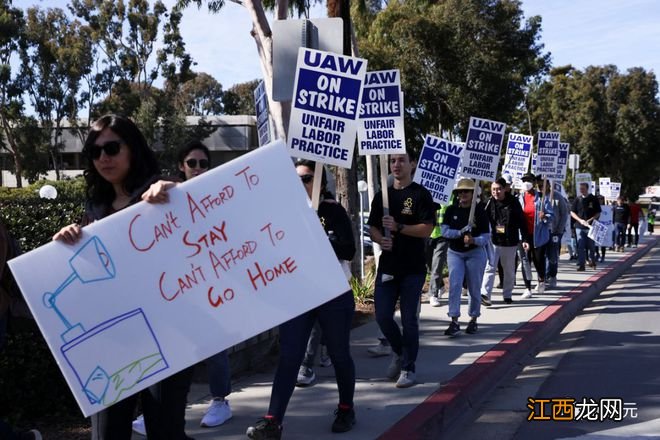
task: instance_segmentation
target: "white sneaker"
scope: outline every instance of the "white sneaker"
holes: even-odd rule
[[[146,429],[143,415],[139,415],[132,423],[132,429],[134,432],[143,436],[146,436]]]
[[[368,348],[367,351],[370,356],[375,357],[388,356],[392,354],[391,346],[387,345],[385,345],[383,341],[380,341],[378,345],[371,347]]]
[[[441,302],[439,297],[437,296],[430,296],[429,300],[429,304],[433,307],[437,307],[441,306]]]
[[[532,291],[530,289],[526,289],[524,293],[521,296],[522,299],[526,299],[534,297],[533,296]]]
[[[462,288],[462,295],[463,297],[467,297],[468,295],[468,289],[466,288]]]
[[[299,372],[297,376],[296,386],[302,387],[310,385],[315,379],[315,374],[312,368],[307,367],[303,365],[300,366]]]
[[[415,382],[415,373],[411,371],[402,370],[396,383],[396,388],[407,388],[413,386]]]
[[[327,348],[325,345],[321,345],[319,364],[322,367],[328,367],[332,366],[332,361],[329,355],[328,356]]]
[[[545,289],[545,282],[539,282],[536,287],[535,292],[535,293],[542,294],[544,293]]]
[[[214,399],[211,402],[205,414],[200,423],[200,427],[215,427],[223,424],[232,417],[231,407],[230,409],[229,401],[225,400],[218,400]]]
[[[401,373],[402,360],[400,356],[395,353],[392,353],[392,357],[389,367],[388,365],[387,376],[390,379],[394,379],[398,377]]]

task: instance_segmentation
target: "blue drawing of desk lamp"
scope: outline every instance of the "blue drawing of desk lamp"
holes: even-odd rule
[[[52,308],[64,324],[67,329],[60,335],[64,342],[68,342],[83,334],[85,330],[80,322],[72,325],[56,304],[57,299],[71,283],[78,279],[84,284],[101,281],[114,278],[116,274],[115,266],[110,255],[101,240],[97,237],[93,235],[69,260],[69,264],[73,272],[66,279],[54,292],[48,292],[44,293],[43,300],[44,305],[48,308]]]

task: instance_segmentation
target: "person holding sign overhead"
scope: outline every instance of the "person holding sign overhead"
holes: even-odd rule
[[[372,239],[381,246],[383,251],[379,259],[374,296],[376,317],[378,325],[392,347],[392,359],[386,375],[391,379],[398,379],[395,385],[399,388],[407,388],[415,384],[415,364],[419,347],[419,333],[417,312],[426,273],[425,250],[425,241],[430,235],[434,225],[436,208],[431,195],[424,187],[412,181],[412,171],[416,163],[410,153],[391,155],[389,159],[390,170],[394,178],[392,186],[387,188],[390,215],[384,215],[382,191],[374,197],[368,222]],[[394,319],[396,300],[400,301],[401,320],[403,328],[403,333]],[[390,230],[391,236],[386,233]]]
[[[148,146],[144,136],[132,121],[122,116],[110,114],[100,118],[92,124],[83,148],[83,153],[88,159],[88,165],[84,173],[87,198],[84,216],[81,224],[68,225],[54,235],[53,239],[69,244],[74,244],[82,238],[82,227],[113,214],[143,199],[155,203],[167,201],[166,189],[175,184],[161,180],[157,181],[160,168],[153,152]],[[152,439],[189,440],[184,430],[186,398],[192,377],[192,368],[187,368],[140,392],[121,400],[92,416],[92,439],[99,440],[130,439],[135,408],[139,397],[142,403],[147,436]]]
[[[443,218],[442,235],[449,240],[448,260],[449,276],[449,305],[448,316],[452,319],[444,334],[451,337],[458,335],[460,331],[458,320],[460,316],[460,305],[463,280],[467,280],[467,285],[469,297],[468,304],[468,313],[470,320],[465,332],[472,335],[478,331],[477,319],[480,315],[481,301],[481,288],[487,257],[485,248],[490,240],[490,229],[483,203],[477,203],[474,212],[473,224],[469,224],[471,208],[475,189],[475,182],[471,179],[460,179],[454,191],[457,197],[457,204],[449,206]]]
[[[284,323],[279,326],[280,344],[280,352],[278,364],[273,381],[269,407],[267,415],[257,421],[255,425],[248,428],[246,433],[249,439],[264,440],[280,439],[282,434],[282,423],[287,407],[295,386],[299,369],[305,353],[309,337],[315,322],[319,322],[330,358],[334,367],[339,395],[339,403],[335,413],[336,417],[331,428],[332,432],[346,432],[352,429],[355,422],[355,413],[353,407],[353,398],[355,387],[355,367],[350,352],[350,332],[355,306],[352,290],[348,291],[322,305]],[[326,177],[323,169],[321,188],[324,196],[319,204],[318,216],[338,259],[343,263],[352,260],[356,250],[350,219],[342,206],[332,198],[328,198],[325,189]],[[296,164],[296,170],[311,200],[314,180],[315,162],[308,160],[298,160]]]

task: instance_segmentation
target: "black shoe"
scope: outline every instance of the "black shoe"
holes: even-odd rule
[[[492,305],[491,301],[488,297],[487,295],[483,295],[482,293],[481,298],[481,304],[484,306],[489,307]]]
[[[474,334],[477,333],[478,329],[478,326],[476,320],[471,320],[468,324],[466,329],[466,333],[470,334]]]
[[[332,432],[337,433],[341,433],[346,432],[351,430],[356,421],[355,413],[353,408],[347,409],[343,409],[339,407],[333,412],[336,416],[331,428]]]
[[[512,298],[504,298],[504,303],[508,304],[512,304],[513,302]]]
[[[460,327],[458,323],[454,321],[451,321],[448,327],[445,331],[444,334],[451,337],[458,335],[460,332]]]
[[[586,271],[585,270],[585,266],[581,265],[583,266],[578,266],[577,271],[580,272]]]
[[[282,426],[277,423],[274,418],[267,418],[263,417],[257,421],[254,427],[249,427],[246,432],[247,438],[254,440],[280,440],[282,435]]]

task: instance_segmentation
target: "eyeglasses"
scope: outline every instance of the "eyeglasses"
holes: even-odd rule
[[[308,174],[300,176],[302,182],[305,184],[312,182],[312,181],[314,177],[312,174]]]
[[[186,165],[190,168],[197,168],[198,162],[199,162],[199,168],[203,169],[207,169],[209,166],[209,160],[205,159],[201,159],[198,161],[197,159],[192,158],[185,161]]]
[[[109,141],[102,145],[93,145],[88,151],[88,156],[93,160],[98,160],[101,156],[102,152],[105,152],[106,155],[111,157],[116,155],[120,152],[122,141]]]
[[[472,192],[472,190],[467,190],[463,189],[461,190],[456,190],[457,194],[463,194]]]

